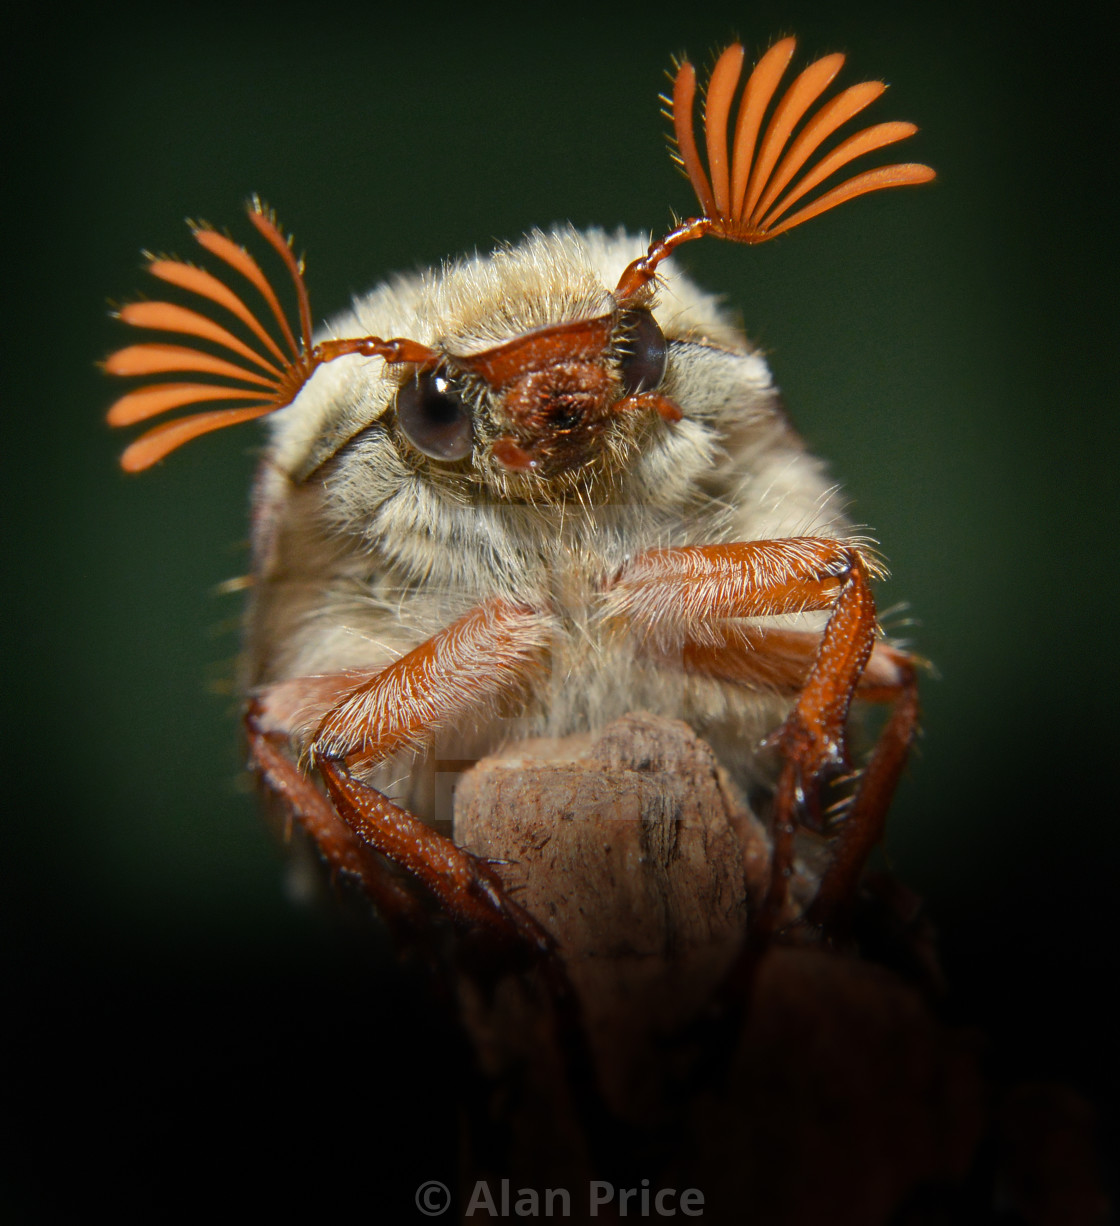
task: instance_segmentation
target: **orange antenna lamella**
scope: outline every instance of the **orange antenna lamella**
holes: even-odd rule
[[[189,336],[217,347],[237,361],[202,348],[152,342],[129,346],[110,355],[104,365],[109,374],[133,377],[177,373],[213,375],[215,382],[164,382],[145,385],[120,397],[109,409],[108,420],[114,426],[133,425],[172,410],[215,401],[242,402],[240,407],[224,407],[177,418],[148,430],[122,453],[121,466],[131,472],[143,470],[184,444],[203,434],[271,413],[291,402],[319,364],[350,353],[382,357],[387,361],[426,364],[437,356],[426,346],[401,338],[387,341],[377,337],[327,341],[313,346],[311,314],[301,261],[293,255],[291,239],[283,234],[272,212],[255,196],[247,207],[248,219],[282,260],[295,289],[299,319],[298,341],[272,285],[248,250],[206,225],[190,224],[192,235],[201,247],[248,281],[264,301],[280,338],[276,338],[237,293],[207,270],[179,260],[148,256],[148,271],[160,280],[205,299],[232,315],[253,337],[250,345],[206,314],[169,302],[143,301],[124,305],[116,314],[128,325]]]
[[[733,43],[719,56],[706,87],[703,120],[707,170],[700,156],[694,132],[695,70],[686,59],[675,71],[671,98],[662,98],[674,128],[675,159],[689,176],[703,214],[682,223],[624,272],[615,295],[623,301],[639,292],[653,276],[657,265],[680,244],[709,234],[747,244],[762,243],[843,203],[871,191],[926,182],[936,177],[931,167],[916,163],[894,164],[863,171],[814,197],[791,214],[790,210],[853,160],[915,134],[917,126],[906,122],[883,122],[850,135],[806,170],[806,165],[832,135],[885,91],[884,82],[866,82],[850,86],[822,106],[797,129],[845,63],[843,54],[826,55],[803,70],[771,109],[777,89],[793,57],[797,40],[791,37],[777,42],[762,56],[743,85],[733,129],[730,118],[743,71],[744,49]]]

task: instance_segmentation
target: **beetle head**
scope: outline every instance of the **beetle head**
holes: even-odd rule
[[[187,405],[224,401],[227,406],[182,417],[149,430],[121,456],[124,468],[139,471],[200,434],[273,412],[292,402],[320,365],[354,354],[380,360],[402,374],[397,399],[397,421],[409,443],[435,463],[458,463],[470,455],[493,468],[548,482],[595,466],[610,450],[610,440],[633,432],[638,417],[678,420],[681,411],[657,391],[665,359],[664,341],[648,308],[661,262],[679,245],[709,235],[749,244],[762,242],[865,192],[930,180],[934,172],[921,164],[896,164],[863,172],[814,196],[810,194],[853,159],[913,134],[913,124],[882,123],[838,142],[807,170],[805,166],[837,130],[884,91],[879,81],[851,86],[808,115],[843,63],[842,55],[826,56],[805,68],[775,103],[776,91],[794,52],[793,38],[771,46],[743,85],[733,128],[729,120],[740,85],[744,53],[737,43],[721,54],[708,83],[703,121],[708,169],[702,164],[694,134],[695,73],[687,61],[677,67],[670,107],[679,162],[692,182],[703,213],[679,225],[623,270],[606,310],[577,319],[549,322],[465,353],[412,338],[350,337],[314,344],[303,270],[271,212],[254,198],[248,210],[253,226],[283,261],[299,302],[299,342],[269,282],[248,251],[206,226],[192,227],[198,243],[252,285],[264,300],[276,328],[269,329],[228,286],[206,271],[176,260],[150,259],[149,271],[233,315],[246,331],[247,343],[207,315],[165,302],[130,303],[118,312],[124,323],[192,337],[191,346],[145,343],[117,351],[105,363],[110,374],[143,376],[176,372],[205,374],[214,382],[158,383],[125,394],[109,410],[111,425],[130,425]]]

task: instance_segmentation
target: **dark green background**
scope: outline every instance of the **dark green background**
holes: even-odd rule
[[[781,33],[799,33],[802,53],[850,52],[844,83],[881,75],[894,86],[873,117],[914,119],[923,129],[905,154],[939,169],[935,186],[863,199],[761,250],[697,243],[682,258],[704,284],[724,294],[769,353],[795,422],[849,492],[855,517],[872,527],[893,567],[882,604],[908,601],[912,644],[937,667],[924,689],[926,735],[890,821],[889,857],[938,920],[957,1016],[989,1028],[995,1065],[1015,1076],[1061,1075],[1106,1108],[1115,1087],[1101,986],[1114,976],[1115,810],[1117,346],[1114,23],[1086,5],[724,4],[524,12],[411,6],[385,18],[328,6],[62,10],[11,25],[4,37],[5,375],[7,818],[3,825],[3,895],[23,1065],[35,1079],[16,1132],[31,1154],[91,1152],[89,1196],[124,1204],[205,1178],[263,1134],[292,1156],[323,1127],[379,1188],[370,1203],[409,1203],[404,1154],[435,1153],[424,1178],[446,1172],[455,1123],[439,1106],[444,1064],[423,990],[346,925],[285,899],[282,862],[242,778],[232,674],[239,600],[212,590],[241,571],[256,427],[200,440],[142,478],[121,475],[103,411],[114,393],[93,364],[125,339],[105,305],[144,289],[138,248],[190,254],[184,214],[239,229],[241,200],[260,191],[308,253],[313,310],[320,319],[387,274],[560,220],[660,231],[693,201],[667,159],[656,97],[672,51],[702,62],[734,33],[757,51]],[[30,1213],[60,1192],[38,1166],[20,1161],[13,1195]],[[338,1137],[327,1123],[341,1102],[357,1104],[371,1133]],[[120,1134],[101,1127],[110,1102],[133,1122]],[[314,1162],[296,1159],[285,1177],[313,1185]]]

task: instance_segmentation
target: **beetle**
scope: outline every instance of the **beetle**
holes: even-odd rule
[[[781,92],[796,42],[775,42],[746,77],[740,44],[720,55],[706,87],[703,158],[694,135],[695,71],[686,60],[677,65],[669,106],[678,157],[701,208],[657,241],[563,228],[378,286],[315,336],[302,265],[272,212],[254,198],[247,218],[284,267],[299,306],[293,328],[268,277],[248,250],[205,224],[191,227],[200,247],[254,290],[266,309],[254,311],[222,278],[182,260],[150,257],[148,272],[200,300],[203,309],[147,300],[120,308],[124,324],[189,337],[187,346],[146,340],[110,355],[108,373],[126,377],[183,374],[209,379],[147,383],[114,402],[108,420],[121,427],[192,405],[221,404],[150,428],[123,452],[123,468],[138,472],[199,435],[267,415],[271,433],[252,499],[253,583],[245,630],[246,727],[252,767],[335,870],[354,877],[387,917],[414,918],[425,892],[458,924],[543,949],[549,935],[505,893],[492,867],[459,847],[443,829],[433,781],[440,769],[480,758],[508,739],[589,731],[638,707],[682,719],[707,740],[743,793],[767,792],[773,850],[769,889],[755,924],[772,931],[789,921],[788,881],[798,827],[822,831],[829,861],[803,919],[823,925],[849,902],[884,820],[918,723],[916,660],[881,637],[871,585],[884,571],[872,547],[854,532],[823,472],[784,416],[766,363],[715,301],[674,266],[674,251],[707,235],[748,245],[769,240],[862,193],[929,181],[935,172],[913,162],[879,167],[818,190],[853,159],[912,135],[913,124],[881,123],[821,148],[886,88],[879,81],[855,84],[816,106],[844,63],[839,54],[814,61]],[[853,700],[890,704],[869,761],[851,773],[848,724]],[[836,775],[850,774],[842,820],[827,810]]]

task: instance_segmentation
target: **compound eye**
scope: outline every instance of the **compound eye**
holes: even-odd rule
[[[460,460],[472,454],[473,431],[470,413],[445,376],[439,372],[421,372],[398,391],[396,401],[397,420],[408,440],[423,454],[433,459],[448,462]]]
[[[622,354],[619,366],[624,395],[629,396],[653,390],[659,386],[665,373],[667,350],[667,343],[659,326],[650,312],[642,307],[623,312],[620,325],[624,335],[621,344]]]

